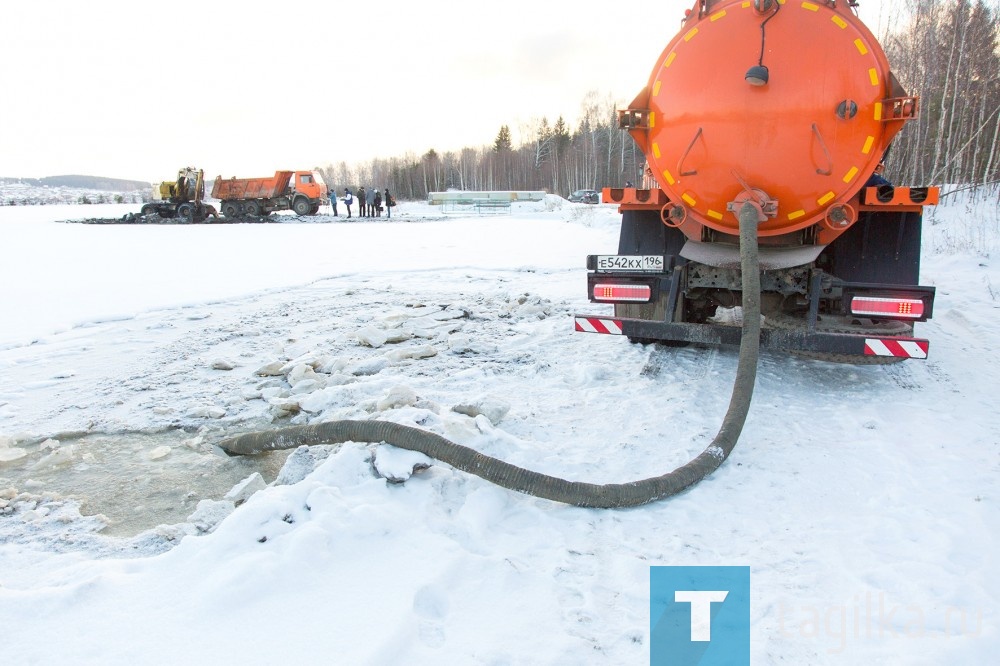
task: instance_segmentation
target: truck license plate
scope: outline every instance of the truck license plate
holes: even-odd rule
[[[621,271],[664,272],[664,257],[660,255],[643,255],[639,256],[617,255],[597,255],[596,271],[600,272]]]

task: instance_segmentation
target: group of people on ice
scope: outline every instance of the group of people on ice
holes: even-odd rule
[[[384,195],[376,188],[367,189],[360,187],[355,198],[349,188],[345,188],[344,195],[341,199],[347,210],[347,217],[351,218],[351,207],[356,200],[359,206],[359,217],[381,217],[384,203],[387,218],[391,218],[391,208],[397,204],[387,187],[384,191]],[[338,217],[338,202],[335,189],[331,189],[330,199],[333,215]]]

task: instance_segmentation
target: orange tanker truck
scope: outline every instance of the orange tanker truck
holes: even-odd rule
[[[274,211],[285,210],[292,210],[298,215],[303,216],[316,214],[321,204],[327,203],[327,188],[321,176],[313,171],[276,171],[273,177],[241,179],[217,177],[213,185],[212,196],[220,201],[220,207],[223,215],[230,218],[243,215],[256,216],[267,215]]]
[[[605,188],[602,201],[618,203],[622,218],[618,254],[588,256],[588,291],[591,302],[614,305],[614,316],[576,315],[576,330],[626,336],[636,342],[738,344],[740,327],[727,324],[743,301],[740,255],[741,211],[748,202],[758,212],[757,247],[760,272],[761,346],[827,360],[856,363],[883,363],[927,356],[929,341],[913,337],[913,325],[931,317],[935,290],[919,284],[922,210],[938,201],[937,187],[897,187],[878,174],[893,138],[918,113],[918,98],[906,93],[892,73],[882,47],[854,13],[854,2],[827,0],[700,0],[687,13],[681,28],[656,61],[646,87],[618,118],[645,155],[647,179],[640,188]]]

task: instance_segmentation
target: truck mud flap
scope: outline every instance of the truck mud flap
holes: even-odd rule
[[[760,345],[762,349],[919,359],[927,359],[929,342],[925,339],[891,336],[880,336],[772,329],[762,329],[760,340]],[[714,324],[674,323],[592,315],[574,315],[575,331],[626,336],[630,338],[678,341],[715,345],[739,345],[741,329],[735,326]]]

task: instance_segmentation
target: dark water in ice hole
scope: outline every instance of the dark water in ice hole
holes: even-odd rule
[[[14,487],[17,491],[39,495],[48,492],[79,500],[82,515],[103,514],[111,523],[100,533],[111,536],[131,536],[158,525],[185,522],[202,499],[221,500],[232,487],[253,473],[260,472],[267,484],[275,479],[289,452],[283,451],[248,457],[229,457],[194,434],[181,431],[158,433],[103,434],[60,440],[59,448],[72,447],[72,456],[61,464],[46,464],[41,461],[52,451],[41,448],[41,444],[15,445],[28,451],[28,455],[14,462],[0,463],[0,489]]]

